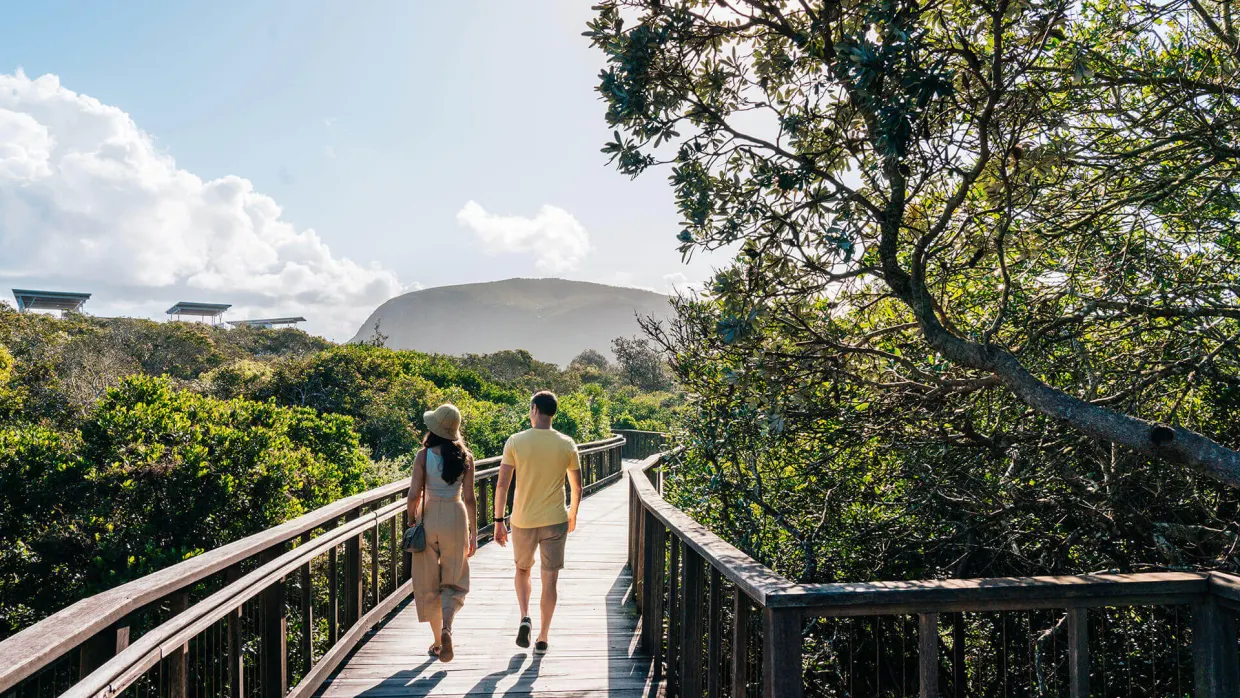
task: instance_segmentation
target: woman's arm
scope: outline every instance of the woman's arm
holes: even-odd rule
[[[469,537],[468,555],[472,556],[476,550],[477,546],[478,530],[477,507],[475,487],[474,465],[471,459],[463,475],[462,490],[462,498],[467,510]]]
[[[407,499],[407,513],[408,525],[412,526],[417,521],[422,499],[422,493],[425,483],[425,464],[426,458],[425,449],[420,449],[415,457],[415,461],[412,469],[411,484]]]

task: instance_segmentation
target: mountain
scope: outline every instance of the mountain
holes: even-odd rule
[[[375,310],[350,341],[370,339],[378,322],[388,347],[454,355],[490,353],[507,349],[525,349],[541,361],[565,365],[586,348],[597,350],[612,360],[611,341],[618,336],[631,336],[640,332],[635,314],[667,318],[673,313],[667,296],[645,290],[558,279],[512,279],[503,281],[430,288],[392,298]]]

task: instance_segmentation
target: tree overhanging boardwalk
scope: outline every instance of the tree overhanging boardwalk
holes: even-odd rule
[[[638,615],[630,591],[632,577],[626,566],[628,488],[623,484],[608,487],[582,502],[578,530],[569,537],[548,654],[539,658],[513,642],[520,619],[512,586],[512,549],[490,544],[481,547],[471,562],[471,588],[465,606],[454,622],[455,659],[445,664],[426,656],[431,637],[426,625],[418,623],[412,603],[406,602],[360,644],[353,654],[319,692],[323,698],[402,696],[648,696],[657,692],[649,656],[637,650]],[[538,627],[537,603],[540,587],[536,562],[531,614]]]

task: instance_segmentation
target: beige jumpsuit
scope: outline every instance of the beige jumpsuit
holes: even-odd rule
[[[460,495],[464,474],[452,484],[445,483],[442,476],[443,458],[430,449],[426,451],[426,498],[423,516],[427,545],[423,552],[413,554],[412,570],[414,599],[419,622],[430,622],[440,618],[445,627],[451,627],[452,619],[464,604],[464,599],[469,590],[468,540],[469,530],[467,510]]]

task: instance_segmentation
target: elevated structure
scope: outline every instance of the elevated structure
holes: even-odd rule
[[[87,293],[18,289],[12,289],[19,312],[27,312],[31,310],[58,310],[63,314],[79,311],[87,300],[92,296]]]
[[[223,320],[223,314],[232,306],[228,304],[203,303],[180,301],[166,311],[172,320],[181,321],[183,316],[200,317],[203,321],[215,325]]]
[[[272,329],[276,327],[291,327],[295,326],[299,323],[307,321],[304,317],[298,316],[292,317],[267,318],[263,319],[252,319],[233,321],[230,324],[237,326],[246,326],[267,329]]]

